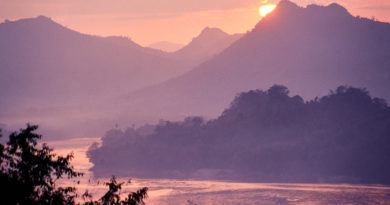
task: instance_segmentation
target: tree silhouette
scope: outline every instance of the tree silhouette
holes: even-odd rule
[[[286,182],[325,182],[380,183],[390,184],[390,108],[385,100],[371,97],[366,89],[343,86],[337,88],[329,94],[309,101],[304,101],[302,97],[290,95],[286,86],[276,85],[266,90],[253,90],[239,94],[227,109],[217,118],[208,121],[190,117],[178,122],[167,121],[156,125],[154,131],[142,136],[136,128],[131,133],[118,130],[107,132],[100,147],[90,147],[88,156],[94,164],[93,170],[95,174],[105,175],[124,170],[134,176],[140,177],[185,178],[191,177],[208,179],[212,177],[216,179],[255,180]]]
[[[114,175],[110,180],[110,181],[105,183],[106,187],[107,185],[109,189],[98,201],[92,201],[92,195],[87,192],[89,191],[86,191],[83,195],[83,199],[89,198],[90,200],[89,202],[85,202],[84,205],[143,205],[145,204],[144,199],[148,198],[147,197],[147,192],[148,188],[146,187],[143,188],[138,190],[139,191],[129,193],[127,198],[123,200],[121,200],[120,195],[119,193],[122,188],[123,182],[119,183],[116,179]]]
[[[22,129],[18,132],[14,132],[9,136],[9,140],[6,145],[0,144],[0,204],[5,204],[9,205],[18,204],[76,204],[75,200],[77,196],[76,187],[61,187],[57,186],[56,181],[62,178],[70,179],[82,176],[83,174],[75,171],[70,162],[73,157],[72,153],[64,157],[55,155],[53,150],[44,143],[40,146],[37,141],[41,139],[41,135],[34,133],[38,126],[28,124],[26,129]],[[144,204],[144,200],[147,196],[147,187],[143,188],[135,192],[130,193],[126,199],[121,201],[118,193],[123,183],[117,183],[114,176],[109,183],[105,183],[109,188],[108,192],[98,201],[92,201],[92,196],[87,192],[83,193],[83,198],[90,198],[90,201],[85,203],[91,205],[117,205],[121,204],[126,205],[131,205]]]
[[[41,139],[41,136],[33,132],[39,127],[35,125],[27,125],[27,128],[11,134],[8,142],[5,146],[1,145],[1,185],[2,189],[1,194],[3,195],[0,199],[3,204],[74,204],[74,198],[77,196],[74,187],[56,187],[55,181],[63,177],[72,178],[77,177],[82,175],[82,173],[76,172],[70,164],[70,160],[73,158],[73,154],[69,154],[64,157],[55,155],[52,149],[45,144],[38,146],[37,140]]]

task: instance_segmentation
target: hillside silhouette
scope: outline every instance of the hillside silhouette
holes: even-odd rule
[[[217,55],[232,44],[243,36],[243,34],[236,34],[230,35],[218,28],[213,28],[205,27],[197,37],[193,38],[191,42],[187,45],[173,53],[172,52],[172,56],[176,59],[180,59],[184,61],[193,65],[197,63],[200,64],[207,60],[208,60]]]
[[[40,16],[35,18],[23,19],[15,21],[6,21],[0,24],[0,122],[13,127],[18,127],[29,121],[39,123],[43,129],[43,133],[49,136],[77,136],[82,136],[95,130],[94,135],[100,134],[112,124],[115,113],[112,109],[117,107],[117,98],[122,95],[169,79],[185,72],[197,65],[209,55],[213,55],[231,43],[227,41],[214,46],[222,46],[223,48],[209,49],[210,52],[202,52],[199,56],[199,48],[195,46],[193,53],[191,47],[185,49],[185,53],[178,55],[140,46],[127,37],[102,37],[82,34],[65,27],[44,16]],[[210,32],[197,41],[196,45],[205,45],[211,40],[216,41],[219,37],[225,39],[230,35],[216,36]],[[70,133],[65,127],[73,127],[79,133]]]
[[[110,130],[106,134],[100,147],[96,144],[90,147],[88,154],[94,166],[92,170],[96,176],[104,176],[108,173],[119,175],[152,178],[180,178],[225,179],[278,182],[337,182],[390,184],[390,157],[390,126],[390,109],[385,100],[371,97],[365,89],[341,86],[325,96],[305,102],[300,96],[290,96],[287,88],[276,84],[266,91],[254,90],[239,94],[230,105],[218,118],[208,121],[198,117],[189,117],[180,122],[162,121],[155,126],[147,125],[137,129],[131,128],[124,130]]]
[[[311,99],[318,95],[326,95],[329,89],[342,85],[348,85],[367,88],[374,95],[390,100],[390,95],[388,91],[390,75],[390,24],[353,16],[343,7],[335,3],[327,6],[310,5],[304,8],[286,0],[282,0],[275,10],[260,21],[253,30],[247,33],[218,55],[181,76],[146,89],[131,93],[124,98],[124,104],[128,104],[127,113],[134,115],[146,115],[157,120],[161,118],[180,119],[187,115],[195,115],[211,117],[215,117],[225,108],[236,93],[258,88],[266,89],[274,84],[282,84],[288,86],[292,93],[298,93],[305,99]]]

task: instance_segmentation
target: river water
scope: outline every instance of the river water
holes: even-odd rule
[[[130,191],[134,191],[142,187],[149,187],[148,198],[145,202],[152,205],[156,204],[167,205],[185,204],[192,205],[211,204],[215,205],[242,204],[390,204],[390,186],[378,185],[327,184],[305,184],[283,183],[246,183],[223,181],[189,180],[155,179],[131,179],[131,183],[125,183],[121,193],[123,196]],[[80,138],[74,139],[48,142],[49,146],[53,147],[56,153],[63,155],[73,152],[75,157],[71,162],[77,170],[85,173],[78,184],[74,181],[63,181],[64,184],[76,186],[81,194],[87,189],[95,197],[102,196],[107,189],[103,182],[109,180],[104,178],[94,179],[92,173],[88,170],[92,165],[86,156],[86,152],[90,144],[101,141],[97,138]],[[120,178],[119,181],[127,182],[129,178]]]

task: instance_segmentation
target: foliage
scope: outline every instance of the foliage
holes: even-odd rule
[[[70,160],[74,157],[72,153],[64,157],[55,155],[52,149],[45,144],[39,147],[37,141],[42,137],[34,132],[38,127],[33,125],[27,125],[27,129],[21,129],[20,132],[14,132],[9,136],[9,140],[5,146],[1,145],[1,186],[3,190],[1,191],[2,197],[0,197],[2,204],[74,204],[74,200],[76,196],[75,187],[56,187],[55,181],[66,176],[69,179],[83,175],[82,173],[76,172],[70,164]]]
[[[138,134],[136,129],[133,133],[116,130],[113,137],[110,132],[104,137],[102,146],[91,148],[88,153],[94,165],[93,169],[94,173],[103,174],[126,170],[129,175],[140,177],[192,177],[222,179],[230,179],[293,182],[323,182],[390,183],[390,109],[385,100],[371,97],[365,89],[341,86],[328,95],[305,102],[300,96],[290,96],[286,86],[276,85],[265,91],[255,90],[239,94],[225,111],[217,118],[206,122],[198,118],[188,118],[180,122],[167,121],[156,126],[153,133],[145,136]]]
[[[101,205],[99,204],[106,205],[143,205],[145,204],[144,199],[148,198],[147,197],[147,192],[148,188],[146,187],[143,188],[138,190],[139,191],[129,193],[127,197],[123,200],[121,200],[120,195],[119,193],[122,188],[123,182],[119,184],[116,180],[115,176],[114,176],[110,179],[110,181],[105,183],[107,187],[108,186],[109,189],[98,201],[94,201],[90,200],[89,202],[85,202],[84,205]],[[92,196],[86,191],[83,196],[83,198],[92,198]]]
[[[9,136],[9,140],[6,145],[0,144],[0,162],[1,166],[0,173],[0,204],[7,204],[11,205],[16,204],[76,204],[75,200],[78,196],[74,187],[59,187],[56,183],[57,180],[64,178],[70,179],[82,176],[82,173],[76,172],[70,162],[74,154],[69,154],[64,157],[54,154],[54,150],[45,144],[39,145],[38,142],[42,137],[34,132],[39,126],[28,124],[26,129],[22,129],[18,132],[13,133]],[[126,199],[121,201],[117,192],[121,189],[122,183],[117,183],[114,176],[109,183],[106,183],[109,188],[108,192],[98,201],[92,201],[92,196],[87,192],[82,196],[84,199],[89,198],[90,200],[84,204],[98,205],[102,204],[107,205],[115,205],[119,204],[128,205],[133,205],[144,204],[144,200],[147,196],[147,188],[143,188],[135,192],[130,193]]]

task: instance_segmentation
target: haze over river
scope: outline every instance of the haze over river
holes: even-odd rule
[[[301,184],[285,183],[246,183],[223,181],[189,180],[155,179],[132,179],[130,184],[125,184],[122,190],[123,194],[145,186],[149,188],[148,197],[145,203],[149,205],[180,204],[240,204],[390,204],[390,186],[380,185],[363,185],[341,184]],[[49,146],[53,147],[56,152],[61,155],[72,152],[74,153],[75,157],[72,162],[76,169],[85,173],[79,185],[75,183],[80,193],[84,192],[86,189],[96,197],[102,196],[107,189],[102,182],[108,180],[103,178],[93,179],[93,174],[87,170],[92,166],[87,157],[86,152],[89,146],[94,142],[100,142],[99,138],[79,138],[75,139],[48,142]],[[132,176],[128,178],[118,180],[125,182]],[[64,183],[68,184],[73,182],[66,181]]]

